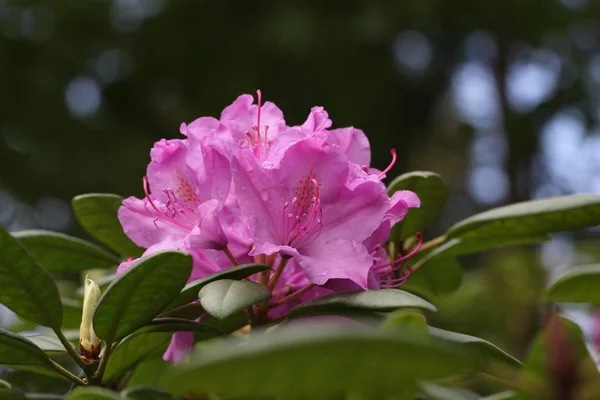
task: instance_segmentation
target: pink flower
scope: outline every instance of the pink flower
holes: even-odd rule
[[[388,240],[391,227],[403,219],[410,208],[419,207],[419,198],[410,191],[397,192],[390,198],[382,181],[397,156],[392,150],[392,164],[381,172],[370,167],[371,157],[368,139],[362,131],[353,127],[331,129],[332,121],[323,107],[313,107],[304,123],[299,126],[287,126],[280,108],[269,102],[263,103],[258,91],[258,105],[250,95],[241,95],[221,113],[220,119],[205,116],[179,128],[185,139],[161,140],[153,147],[144,185],[145,199],[127,198],[119,211],[119,218],[127,235],[138,245],[147,249],[144,256],[163,250],[179,250],[189,252],[195,260],[190,282],[237,263],[258,262],[273,266],[274,272],[252,278],[274,292],[268,308],[262,310],[264,317],[276,318],[285,316],[293,307],[304,301],[333,292],[397,287],[405,281],[409,273],[402,272],[403,263],[420,249],[420,245],[410,254],[391,261],[383,244]],[[193,334],[176,333],[163,358],[178,363],[193,346]],[[118,274],[127,269],[135,260],[130,260],[120,264]]]
[[[367,289],[369,285],[369,275],[373,260],[367,248],[362,244],[378,227],[390,207],[390,201],[384,185],[373,177],[347,182],[350,168],[345,154],[320,140],[311,138],[295,143],[287,149],[278,168],[262,168],[253,155],[246,151],[239,151],[232,161],[233,179],[242,213],[251,216],[250,222],[253,227],[253,248],[250,255],[279,253],[283,257],[292,257],[304,271],[309,281],[319,286],[353,282],[357,288]]]

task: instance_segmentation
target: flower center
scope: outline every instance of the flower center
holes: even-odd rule
[[[164,204],[160,203],[157,204],[156,200],[149,190],[147,177],[143,176],[144,191],[146,195],[145,200],[145,207],[147,212],[154,215],[154,225],[159,230],[158,222],[164,222],[181,228],[187,230],[193,229],[194,222],[196,214],[196,208],[199,203],[199,201],[192,186],[186,181],[178,176],[179,183],[175,189],[166,188],[161,191],[166,195],[167,200]],[[153,210],[148,209],[149,205]]]
[[[322,212],[319,194],[319,185],[315,177],[311,175],[301,179],[300,184],[293,189],[294,196],[291,201],[284,204],[283,216],[284,220],[284,240],[286,244],[293,247],[297,247],[314,240],[320,235],[322,226]]]

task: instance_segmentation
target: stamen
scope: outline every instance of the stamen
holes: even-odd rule
[[[298,297],[312,289],[315,285],[311,283],[289,295],[271,303],[270,303],[269,307],[272,308],[277,307],[290,301],[297,298]]]
[[[312,206],[309,214],[304,213],[305,218],[304,222],[298,227],[294,228],[294,233],[289,241],[289,244],[299,239],[302,234],[311,233],[314,237],[314,233],[310,229],[316,218],[319,230],[317,234],[320,234],[321,224],[320,225],[321,215],[322,211],[320,207],[320,201],[319,184],[313,177],[310,181],[314,188],[315,196],[313,197]],[[300,216],[297,215],[298,223],[300,223]]]
[[[262,143],[260,129],[261,110],[262,104],[262,94],[260,90],[257,90],[257,101],[258,105],[257,118],[257,124],[256,128],[258,141],[258,157],[259,161],[262,161]]]
[[[166,206],[168,210],[171,215],[160,210],[154,202],[153,198],[149,190],[147,176],[143,176],[143,185],[144,191],[146,195],[146,199],[151,206],[157,214],[153,222],[154,226],[158,229],[160,229],[157,224],[158,220],[164,220],[172,224],[187,230],[191,230],[194,226],[189,226],[179,222],[175,219],[177,210],[172,206],[171,202],[171,198],[167,193],[168,199]],[[171,192],[171,196],[172,195],[175,202],[179,202],[174,194],[171,190],[166,190],[165,193]],[[145,208],[147,203],[144,203]]]
[[[149,191],[148,185],[148,181],[147,176],[143,176],[143,186],[146,197],[150,203],[151,205],[157,213],[162,214],[162,213],[157,207],[154,203],[154,202],[151,195]]]
[[[397,259],[385,264],[376,267],[375,270],[379,270],[386,267],[393,266],[400,264],[406,260],[411,258],[419,252],[421,248],[423,243],[422,235],[419,231],[415,235],[418,241],[417,245],[412,251],[405,255],[398,257]],[[397,269],[392,269],[393,271]]]
[[[383,179],[387,172],[389,172],[392,168],[394,164],[395,164],[397,159],[397,155],[395,149],[391,149],[390,152],[392,156],[392,160],[386,169],[381,172],[378,176],[378,179]]]

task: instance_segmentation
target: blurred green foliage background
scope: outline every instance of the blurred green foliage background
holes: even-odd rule
[[[90,192],[113,192],[125,196],[142,194],[142,180],[153,141],[179,136],[179,124],[206,115],[216,116],[240,94],[262,89],[264,98],[282,107],[289,125],[302,123],[313,105],[325,106],[337,127],[353,125],[364,130],[372,142],[374,167],[384,168],[390,161],[389,149],[396,148],[400,159],[389,176],[416,169],[439,172],[451,189],[451,199],[428,237],[476,211],[510,202],[573,192],[600,192],[600,95],[600,1],[570,0],[257,1],[130,0],[44,1],[0,0],[0,224],[11,230],[42,228],[80,234],[68,205],[74,195]],[[463,266],[470,271],[458,293],[436,301],[441,311],[435,322],[452,329],[489,338],[520,357],[544,316],[536,304],[547,277],[569,264],[598,260],[594,231],[556,237],[556,241],[537,249],[506,250],[463,259]]]

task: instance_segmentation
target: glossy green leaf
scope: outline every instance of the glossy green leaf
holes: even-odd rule
[[[49,271],[79,272],[90,269],[101,269],[115,266],[120,263],[120,259],[114,255],[89,242],[63,234],[54,232],[39,230],[30,230],[13,233],[13,236],[18,239],[34,258]]]
[[[571,230],[600,225],[600,195],[570,195],[518,203],[492,209],[468,218],[456,224],[449,229],[446,235],[450,238],[461,237],[484,237],[525,236]]]
[[[547,292],[547,298],[552,301],[561,302],[578,302],[600,304],[600,265],[589,265],[573,267],[568,269],[553,282]]]
[[[194,332],[197,340],[204,340],[216,337],[220,334],[217,330],[205,324],[190,321],[180,320],[158,320],[146,326],[126,337],[112,352],[106,367],[103,377],[103,382],[109,382],[121,378],[123,373],[140,361],[142,358],[162,344],[168,342],[174,332]]]
[[[308,326],[286,329],[256,336],[247,343],[235,344],[227,342],[208,343],[191,356],[190,360],[174,368],[165,375],[162,385],[172,393],[194,395],[208,391],[220,394],[291,396],[295,398],[311,398],[317,393],[323,398],[342,394],[349,390],[383,398],[387,394],[394,394],[407,385],[412,385],[421,380],[441,378],[465,372],[470,363],[470,356],[457,352],[454,347],[446,343],[441,343],[421,333],[409,331],[391,334],[368,330],[354,330],[344,326],[324,327],[315,323]],[[268,379],[264,378],[268,370]]]
[[[296,317],[305,315],[328,314],[336,314],[347,311],[364,311],[387,312],[402,308],[415,308],[427,310],[435,312],[436,308],[432,304],[421,298],[413,294],[397,289],[381,289],[355,292],[335,293],[304,302],[292,310],[289,317]]]
[[[198,294],[201,289],[208,284],[215,281],[225,279],[236,280],[240,280],[257,273],[271,269],[267,265],[259,264],[244,264],[219,271],[200,279],[193,281],[186,285],[179,295],[167,308],[169,310],[189,303],[198,299]]]
[[[402,287],[402,289],[425,295],[436,296],[452,292],[458,288],[462,281],[463,272],[461,266],[455,258],[449,257],[433,257],[426,261],[423,265],[412,273],[406,282]]]
[[[204,286],[199,292],[198,297],[203,308],[211,315],[220,319],[224,319],[241,311],[257,303],[268,300],[272,293],[265,287],[252,281],[224,279],[222,280],[214,281]]]
[[[72,205],[75,215],[81,226],[95,238],[124,257],[138,257],[142,254],[143,250],[132,242],[125,234],[118,220],[117,215],[118,210],[122,203],[123,198],[117,195],[111,194],[86,194],[77,196],[72,201]]]
[[[11,387],[12,387],[10,383],[4,380],[0,379],[0,389],[11,389]]]
[[[90,386],[91,387],[78,387],[73,390],[70,394],[66,396],[65,400],[122,400],[119,394],[103,388]]]
[[[59,329],[62,323],[63,314],[61,302],[58,290],[49,273],[32,258],[21,244],[11,235],[7,231],[0,227],[0,280],[1,284],[0,295],[0,303],[6,306],[23,318],[43,326],[47,326]]]
[[[45,374],[56,375],[56,371],[52,368],[50,360],[46,354],[30,340],[0,328],[0,365],[5,367],[41,373]]]
[[[122,393],[122,397],[127,400],[171,400],[172,396],[168,393],[164,391],[156,389],[152,387],[146,386],[140,387],[135,387],[128,389]]]
[[[432,336],[439,339],[456,343],[460,345],[468,346],[474,354],[477,354],[480,361],[484,363],[492,362],[501,362],[516,366],[520,366],[523,364],[517,359],[490,342],[480,338],[455,332],[448,331],[432,327],[429,327],[429,331]]]
[[[417,171],[404,174],[397,177],[388,187],[388,193],[391,195],[397,191],[402,190],[409,190],[414,192],[419,196],[421,203],[420,208],[411,209],[402,221],[395,225],[392,231],[391,238],[396,241],[404,239],[424,230],[428,226],[432,223],[443,208],[448,198],[448,189],[438,173]]]
[[[192,260],[189,255],[179,252],[166,251],[157,253],[139,260],[126,271],[115,279],[103,294],[95,311],[93,321],[94,330],[99,338],[109,341],[115,341],[121,339],[149,322],[161,312],[179,293],[184,286],[190,274],[192,266]]]

